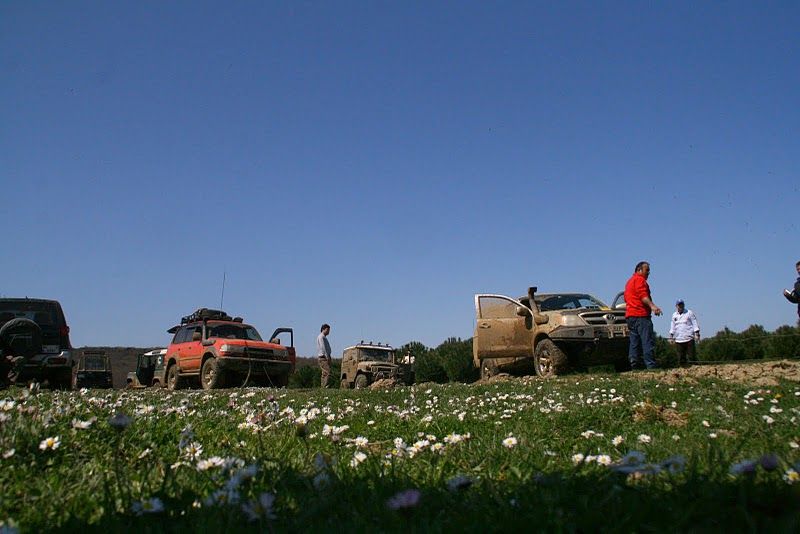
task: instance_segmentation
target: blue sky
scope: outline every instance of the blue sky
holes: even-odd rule
[[[334,354],[361,338],[398,345],[414,339],[434,347],[449,336],[471,337],[474,326],[473,293],[521,294],[532,284],[542,291],[586,291],[608,301],[622,288],[637,261],[649,259],[654,301],[668,311],[678,296],[697,312],[704,333],[758,323],[769,329],[796,321],[796,312],[779,293],[794,282],[798,248],[800,121],[800,4],[793,2],[607,2],[109,2],[39,3],[10,1],[0,4],[0,180],[3,190],[0,295],[59,299],[66,310],[74,345],[156,346],[168,343],[167,327],[197,307],[219,307],[225,272],[224,308],[258,327],[266,337],[276,326],[293,326],[300,355],[310,355],[321,322],[331,322]],[[660,317],[654,327],[664,335],[669,321]]]

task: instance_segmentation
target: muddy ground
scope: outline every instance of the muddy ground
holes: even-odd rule
[[[650,371],[626,372],[624,376],[642,380],[656,380],[670,384],[677,383],[691,383],[700,379],[708,378],[725,380],[757,386],[775,386],[782,380],[800,382],[800,360],[773,360],[771,361],[739,363],[732,363],[709,365],[702,364],[683,368],[666,369]],[[518,378],[505,374],[500,374],[485,380],[481,380],[476,383],[492,383],[497,381],[514,380]],[[525,377],[529,379],[534,377]]]

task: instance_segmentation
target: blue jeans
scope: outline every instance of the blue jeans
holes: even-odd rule
[[[629,360],[633,369],[640,369],[645,365],[649,370],[658,367],[654,358],[654,334],[652,321],[650,317],[628,317],[627,322],[629,330],[630,341],[629,348]]]

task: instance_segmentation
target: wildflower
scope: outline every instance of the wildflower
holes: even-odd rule
[[[275,499],[275,495],[268,492],[266,492],[261,494],[257,500],[252,500],[242,505],[242,510],[250,521],[256,521],[262,518],[271,519],[275,519],[276,517],[273,511],[273,506]]]
[[[598,455],[596,459],[596,462],[600,465],[607,466],[611,465],[612,461],[610,456],[606,455],[602,454],[604,455]]]
[[[152,449],[148,447],[144,450],[138,455],[138,459],[143,459],[148,456],[152,453]]]
[[[649,435],[643,434],[641,434],[637,436],[638,443],[639,442],[643,444],[647,444],[651,443],[652,439]]]
[[[97,418],[92,416],[89,420],[85,421],[73,419],[72,423],[72,427],[76,429],[86,429],[90,428]]]
[[[708,434],[708,437],[712,439],[716,439],[718,436],[717,434],[712,432]]]
[[[15,449],[13,448],[6,450],[2,455],[3,459],[7,459],[12,457],[15,453]]]
[[[203,501],[206,506],[213,506],[217,505],[219,506],[231,504],[237,504],[239,501],[239,493],[234,489],[221,489],[214,492]]]
[[[206,471],[213,468],[222,467],[224,464],[224,459],[218,456],[214,456],[207,459],[202,459],[197,462],[197,471]]]
[[[758,463],[756,460],[745,460],[732,464],[729,469],[729,473],[736,476],[741,475],[750,475],[754,474]]]
[[[709,426],[710,428],[710,424],[707,420],[703,420],[702,423],[703,426],[708,428]]]
[[[360,451],[359,451],[354,454],[354,456],[350,462],[351,467],[356,467],[365,460],[366,460],[367,456],[366,454]]]
[[[789,442],[789,446],[794,449],[800,448],[800,444],[798,444],[798,442],[793,440]]]
[[[624,438],[620,435],[617,435],[612,439],[612,443],[615,447],[618,446],[624,442]]]
[[[762,418],[767,424],[771,424],[774,423],[774,419],[771,417],[767,415],[763,415]]]
[[[367,420],[367,425],[369,426],[373,426],[375,423],[375,421],[373,420],[369,420],[368,422]]]
[[[136,502],[132,505],[131,510],[135,515],[139,516],[152,513],[161,513],[164,509],[163,501],[156,497]]]
[[[368,445],[369,441],[366,437],[360,436],[359,436],[355,438],[354,443],[358,448],[364,448]]]
[[[502,441],[503,446],[509,449],[513,448],[514,447],[518,444],[518,441],[516,437],[512,436],[509,436]]]
[[[474,482],[472,478],[462,475],[458,475],[448,480],[446,484],[449,491],[454,492],[465,489],[471,486]]]
[[[60,435],[55,437],[49,437],[41,441],[39,446],[40,450],[44,451],[49,449],[53,450],[57,449],[60,445]]]
[[[672,438],[674,441],[678,441],[682,438],[679,435],[675,434],[672,437]]]
[[[183,452],[186,457],[191,460],[196,460],[200,458],[203,452],[203,448],[201,444],[197,442],[193,442],[185,445]]]
[[[605,436],[601,433],[598,433],[592,430],[588,430],[586,431],[581,433],[581,436],[585,438],[586,439],[588,439],[592,437],[601,437]]]
[[[447,435],[444,439],[444,442],[448,444],[455,444],[459,443],[465,439],[462,435],[455,433]]]
[[[572,459],[573,464],[577,465],[583,462],[585,458],[585,456],[581,453],[577,453],[573,455],[571,459]]]
[[[387,500],[386,505],[390,510],[402,510],[416,507],[419,503],[421,496],[421,491],[414,489],[410,489],[398,493]]]
[[[113,417],[109,418],[108,422],[110,426],[111,426],[119,431],[121,431],[128,427],[132,423],[132,419],[128,416],[121,412],[117,412]]]
[[[792,468],[787,469],[782,477],[789,485],[794,484],[800,481],[800,473]]]

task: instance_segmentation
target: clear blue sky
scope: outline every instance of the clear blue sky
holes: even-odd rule
[[[800,124],[800,5],[796,2],[312,2],[6,2],[0,3],[0,182],[2,186],[0,294],[60,299],[71,325],[73,345],[156,346],[168,343],[167,328],[197,307],[219,307],[223,274],[227,273],[224,308],[269,334],[275,326],[293,326],[300,355],[311,355],[320,323],[331,322],[334,354],[363,338],[398,345],[414,339],[434,347],[449,336],[471,337],[474,326],[473,293],[488,292],[519,296],[532,284],[545,291],[585,291],[610,301],[642,258],[651,261],[653,300],[669,312],[678,296],[697,312],[705,333],[758,323],[769,329],[796,321],[796,311],[780,294],[794,282],[798,248]],[[669,321],[661,317],[654,325],[664,335]]]

